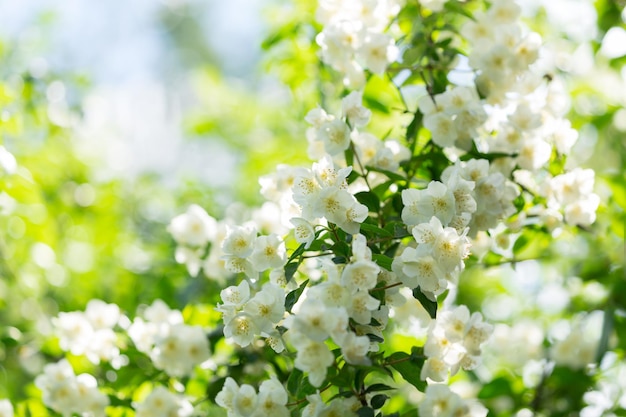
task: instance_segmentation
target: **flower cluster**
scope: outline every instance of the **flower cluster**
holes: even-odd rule
[[[156,368],[164,370],[168,375],[180,377],[190,374],[194,368],[209,359],[210,355],[208,341],[205,333],[201,327],[185,325],[180,311],[172,310],[161,300],[156,300],[151,306],[145,309],[143,317],[136,317],[128,329],[128,334],[138,350],[150,356]]]
[[[359,89],[365,84],[364,70],[369,69],[372,73],[383,74],[388,64],[396,60],[399,52],[392,37],[384,32],[393,17],[398,13],[400,6],[396,0],[384,0],[380,1],[364,0],[349,1],[333,0],[319,1],[318,9],[316,15],[317,20],[324,25],[323,31],[317,35],[316,41],[321,48],[321,56],[323,61],[344,75],[344,83],[352,89]]]
[[[442,147],[450,147],[455,146],[466,149],[471,148],[472,140],[478,136],[478,130],[487,119],[487,114],[475,90],[469,87],[454,87],[445,92],[432,96],[423,96],[419,101],[419,109],[424,115],[423,125],[430,130],[433,142]]]
[[[335,416],[356,417],[358,411],[362,405],[356,398],[338,398],[327,404],[324,403],[319,393],[307,396],[306,398],[308,402],[307,406],[303,408],[302,417],[316,417]]]
[[[250,385],[244,384],[240,386],[232,378],[227,377],[223,387],[216,397],[216,403],[227,410],[229,417],[287,417],[291,414],[286,406],[288,397],[287,393],[282,385],[277,379],[273,378],[262,382],[257,393],[255,389]]]
[[[441,384],[432,384],[427,387],[425,392],[426,396],[419,406],[419,415],[423,417],[446,417],[451,416],[486,417],[487,409],[479,403],[465,400],[451,390],[447,385]]]
[[[52,320],[59,339],[60,346],[63,350],[68,351],[75,355],[85,355],[92,363],[97,364],[102,360],[114,363],[118,361],[120,353],[114,328],[122,321],[127,320],[120,312],[118,306],[114,304],[108,304],[100,300],[91,300],[87,305],[85,312],[62,312]]]
[[[219,267],[219,261],[213,257],[209,257],[203,260],[205,249],[208,244],[215,246],[215,242],[218,237],[223,235],[224,226],[220,224],[202,208],[197,205],[193,204],[189,206],[186,212],[173,218],[167,228],[168,231],[172,236],[178,245],[175,254],[175,258],[178,263],[185,264],[190,275],[196,276],[204,266],[204,270],[211,270],[214,275],[223,269]]]
[[[285,311],[285,291],[280,287],[271,283],[267,283],[251,298],[248,281],[243,280],[238,286],[231,286],[221,291],[222,304],[218,304],[216,309],[222,313],[224,322],[224,336],[243,347],[248,346],[256,336],[264,336],[268,344],[278,353],[282,352],[284,348],[280,335],[276,328],[277,324],[282,321]]]
[[[360,225],[368,215],[368,208],[357,201],[353,194],[349,192],[346,180],[352,169],[351,167],[336,170],[330,158],[326,157],[314,164],[311,170],[305,170],[302,175],[296,177],[292,188],[293,200],[301,207],[301,217],[310,223],[318,223],[322,218],[331,223],[335,224],[349,234],[359,233]]]
[[[481,313],[476,312],[471,314],[466,306],[460,305],[454,309],[440,312],[436,320],[432,321],[429,327],[427,340],[424,346],[424,353],[428,357],[421,372],[421,379],[430,379],[437,382],[442,382],[447,379],[449,374],[454,375],[461,368],[468,370],[474,369],[479,363],[482,351],[481,345],[486,342],[493,330],[493,325],[483,322]]]
[[[476,13],[473,20],[469,20],[461,29],[461,33],[473,46],[469,56],[470,65],[478,71],[477,83],[480,92],[492,101],[497,101],[503,98],[518,85],[521,77],[532,63],[537,59],[541,43],[541,38],[537,33],[524,31],[520,22],[521,8],[514,0],[498,0],[485,12]]]
[[[328,277],[326,281],[310,288],[291,316],[286,319],[284,325],[289,330],[285,335],[298,350],[294,366],[308,374],[309,381],[315,386],[320,386],[326,375],[326,368],[334,362],[334,357],[325,342],[330,339],[341,348],[341,352],[346,362],[353,364],[369,364],[367,355],[370,350],[378,350],[370,341],[368,334],[382,336],[381,332],[387,320],[388,307],[381,305],[380,301],[372,296],[369,291],[377,285],[380,274],[380,267],[371,260],[371,251],[367,247],[364,235],[354,235],[353,240],[353,256],[350,262],[341,269],[331,262],[325,263],[324,268]]]
[[[575,168],[566,173],[564,160],[578,136],[564,117],[567,106],[558,80],[545,80],[538,61],[542,40],[520,24],[520,7],[512,0],[495,0],[459,31],[473,45],[468,60],[476,75],[473,86],[453,86],[447,73],[457,49],[450,46],[447,23],[432,13],[442,9],[445,0],[425,0],[402,8],[395,0],[320,0],[316,18],[324,27],[316,38],[324,62],[342,74],[349,90],[340,101],[341,111],[333,114],[320,106],[306,115],[310,168],[282,165],[259,181],[266,204],[252,212],[233,210],[220,222],[196,204],[172,219],[167,229],[177,245],[175,257],[193,277],[200,273],[224,281],[215,310],[221,314],[224,329],[208,335],[203,327],[184,324],[183,314],[158,299],[131,321],[115,305],[92,299],[84,312],[61,313],[53,320],[62,350],[85,356],[93,363],[110,362],[113,370],[105,376],[113,383],[121,366],[138,357],[159,376],[128,396],[103,395],[93,375],[76,375],[67,360],[47,366],[36,381],[47,406],[64,415],[103,416],[109,403],[123,403],[138,416],[187,416],[204,411],[204,400],[192,403],[189,396],[199,393],[226,410],[229,417],[312,417],[374,415],[385,405],[388,377],[399,375],[424,394],[417,397],[419,416],[486,416],[487,409],[442,385],[461,370],[477,369],[492,333],[499,364],[488,363],[474,375],[485,382],[493,371],[511,365],[526,387],[540,390],[540,381],[557,367],[567,367],[574,372],[588,372],[600,345],[603,314],[598,312],[550,325],[521,321],[493,326],[460,302],[456,289],[468,259],[479,264],[483,239],[495,241],[493,252],[509,254],[518,266],[518,251],[508,239],[510,233],[543,233],[563,222],[584,227],[594,222],[600,198],[593,193],[594,171]],[[398,89],[403,115],[413,117],[406,127],[405,144],[365,132],[373,113],[363,105],[366,82],[387,82]],[[626,388],[612,381],[585,395],[587,417],[612,409],[605,404],[618,400]],[[406,59],[388,79],[366,78],[366,71],[381,75],[400,53],[388,28],[405,32]],[[387,329],[403,326],[410,321],[411,352],[384,352],[396,346]],[[222,337],[239,361],[213,362],[209,342],[219,351]],[[411,83],[423,84],[428,96],[404,99]],[[12,405],[0,400],[0,414],[13,415]],[[262,373],[266,379],[256,386],[254,380]],[[616,378],[623,377],[623,367],[617,367]],[[490,322],[499,317],[484,311]],[[420,56],[409,63],[412,51]],[[123,329],[131,341],[119,336]]]
[[[44,403],[53,410],[64,415],[71,415],[78,414],[82,416],[105,417],[105,407],[110,403],[108,397],[103,393],[99,391],[96,379],[90,374],[75,375],[72,366],[64,359],[57,363],[46,365],[42,374],[36,378],[35,384],[42,392]]]
[[[626,364],[613,352],[609,352],[604,358],[600,365],[597,386],[596,390],[586,392],[583,398],[587,406],[582,409],[580,415],[583,417],[597,417],[615,415],[609,413],[615,411],[619,408],[626,409]]]
[[[151,391],[149,395],[140,402],[135,405],[135,415],[138,417],[188,417],[192,415],[193,411],[193,407],[190,402],[179,395],[172,393],[162,386],[158,386]]]
[[[567,366],[573,369],[580,369],[594,362],[595,357],[600,341],[603,317],[603,312],[599,311],[594,312],[577,317],[571,322],[562,321],[555,324],[552,330],[551,335],[554,340],[551,350],[551,357],[557,365]]]
[[[555,176],[547,181],[544,190],[548,200],[546,207],[546,211],[559,217],[561,212],[564,213],[564,219],[566,223],[574,225],[588,226],[595,222],[596,216],[596,211],[600,202],[599,196],[593,192],[594,180],[595,174],[593,170],[577,168],[564,174]]]

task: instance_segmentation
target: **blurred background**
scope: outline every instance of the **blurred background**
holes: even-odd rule
[[[64,0],[0,0],[0,231],[0,396],[17,400],[36,393],[31,381],[47,360],[41,335],[50,334],[50,318],[60,311],[82,310],[92,297],[116,303],[132,315],[136,306],[161,298],[177,309],[191,302],[212,304],[218,297],[220,285],[203,277],[193,278],[174,259],[175,244],[164,229],[171,219],[195,202],[218,218],[235,202],[241,202],[240,210],[260,204],[258,177],[273,171],[277,163],[307,163],[304,114],[323,101],[331,80],[315,81],[320,75],[313,39],[318,26],[313,19],[316,1],[256,0],[207,1],[195,0]],[[547,3],[529,0],[522,2],[531,29],[542,33],[548,46],[545,58],[563,73],[574,94],[571,105],[572,124],[581,134],[572,161],[597,170],[599,194],[610,205],[600,228],[623,228],[626,139],[626,14],[620,1],[556,0]],[[479,309],[488,294],[495,319],[506,319],[517,312],[513,306],[504,317],[496,302],[509,306],[520,285],[490,286],[503,276],[494,273],[491,281],[469,272],[464,302]],[[621,256],[619,241],[610,253],[594,253],[616,242],[611,241],[599,247],[582,241],[579,251],[566,252],[568,259],[597,256],[598,262],[590,277]],[[549,274],[539,275],[529,265],[525,277],[536,277],[525,288],[534,298],[543,280],[560,280]],[[547,303],[544,295],[537,308]]]

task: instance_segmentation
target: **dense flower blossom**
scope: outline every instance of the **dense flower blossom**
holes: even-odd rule
[[[324,25],[323,31],[317,35],[316,40],[321,49],[321,57],[323,61],[344,75],[344,83],[355,90],[362,87],[365,81],[364,70],[368,69],[375,73],[383,73],[387,65],[398,58],[399,50],[391,36],[383,33],[392,17],[399,11],[399,4],[394,0],[387,0],[374,2],[370,0],[344,1],[325,0],[320,2],[316,15],[317,20]]]
[[[142,402],[138,403],[135,407],[137,417],[187,417],[191,415],[193,411],[193,407],[190,402],[184,399],[180,396],[172,393],[162,386],[157,386]]]
[[[117,336],[113,329],[121,318],[121,314],[117,305],[113,304],[108,304],[100,300],[91,300],[87,305],[85,312],[62,312],[52,320],[59,338],[59,343],[62,349],[71,352],[76,355],[84,355],[92,362],[97,364],[102,360],[113,362],[119,357],[120,351],[117,345]]]
[[[69,416],[75,413],[84,416],[105,417],[105,409],[109,402],[108,396],[98,390],[96,378],[89,374],[81,374],[76,376],[71,366],[67,360],[63,359],[58,363],[46,365],[42,374],[36,378],[35,384],[42,392],[43,400],[46,405],[57,412]]]
[[[463,399],[457,394],[451,391],[447,385],[439,384],[435,384],[427,386],[424,399],[419,406],[419,415],[425,417],[461,416],[478,417],[485,417],[487,414],[487,409],[481,405],[475,402],[470,402]]]
[[[486,342],[493,330],[493,326],[482,321],[482,315],[477,312],[471,314],[466,306],[462,305],[453,309],[439,312],[436,319],[429,325],[427,340],[424,346],[424,353],[428,357],[421,373],[421,379],[430,379],[437,382],[442,382],[447,379],[449,373],[454,376],[460,368],[468,370],[473,369],[478,365],[482,351],[482,344]]]
[[[149,355],[156,367],[163,370],[170,375],[182,377],[190,374],[194,368],[208,359],[210,355],[208,342],[205,333],[201,327],[185,325],[180,311],[170,309],[162,300],[157,300],[144,311],[143,318],[136,317],[128,330],[128,334],[139,351]]]

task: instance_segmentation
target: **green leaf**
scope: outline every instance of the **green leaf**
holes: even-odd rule
[[[364,106],[371,110],[374,110],[385,114],[389,114],[390,112],[389,106],[388,106],[375,98],[371,96],[367,95],[363,97]]]
[[[303,378],[303,372],[295,367],[291,372],[288,378],[287,383],[287,390],[292,396],[296,396],[297,394]]]
[[[298,268],[299,264],[298,262],[291,262],[286,264],[284,268],[286,281],[289,282],[293,277]]]
[[[391,238],[394,236],[390,232],[384,229],[370,223],[362,223],[361,226],[361,230],[372,233],[374,236],[379,237],[386,237]]]
[[[380,206],[380,201],[378,197],[375,193],[366,191],[362,191],[357,193],[354,195],[357,200],[358,201],[366,206],[370,212],[378,213]]]
[[[418,300],[422,305],[428,313],[430,317],[434,319],[436,318],[437,308],[438,307],[437,302],[432,300],[422,293],[419,287],[413,288],[413,294],[414,298]]]
[[[527,235],[523,234],[517,238],[517,239],[513,246],[513,253],[516,254],[528,244],[529,242]]]
[[[385,175],[390,179],[396,181],[403,181],[401,182],[407,181],[405,177],[397,173],[390,171],[373,167],[367,166],[367,170],[369,171],[381,173]]]
[[[217,395],[222,389],[226,380],[226,377],[222,377],[208,384],[206,391],[206,395],[210,400],[214,402]]]
[[[489,382],[483,386],[479,392],[477,397],[481,399],[486,399],[493,398],[501,396],[505,396],[508,398],[514,398],[514,394],[508,379],[504,377],[499,377]]]
[[[426,381],[421,380],[420,375],[425,359],[416,355],[403,352],[396,352],[386,358],[386,362],[393,368],[400,373],[400,374],[407,382],[416,387],[419,391],[424,392],[426,387]]]
[[[389,271],[391,271],[391,270],[393,259],[385,255],[381,254],[373,254],[372,257],[373,261],[378,265],[383,268]]]
[[[384,339],[383,338],[379,336],[374,334],[369,333],[365,335],[370,339],[370,341],[379,343],[383,343],[384,341]]]
[[[292,307],[294,306],[302,294],[309,281],[310,280],[306,280],[305,282],[296,289],[292,291],[288,294],[287,295],[285,299],[285,309],[289,312],[291,312]]]
[[[346,149],[344,153],[346,164],[348,166],[353,166],[354,164],[354,155],[353,146],[352,146],[347,149]],[[353,170],[351,173],[354,172]]]
[[[393,180],[388,180],[390,181],[385,181],[385,182],[376,186],[372,189],[372,192],[376,194],[379,198],[383,197],[383,196],[390,186],[396,182]]]
[[[125,407],[130,408],[131,406],[132,401],[130,398],[126,399],[121,399],[119,398],[115,395],[108,395],[109,401],[110,406],[117,407]]]
[[[303,254],[305,249],[305,243],[303,243],[299,245],[290,256],[288,260],[288,263],[292,261],[296,258]]]
[[[476,20],[475,19],[470,9],[468,9],[466,5],[453,0],[454,1],[449,1],[444,4],[444,8],[449,11],[451,12],[460,14],[472,20]]]
[[[365,392],[366,393],[376,392],[392,390],[396,389],[396,388],[380,383],[375,383],[377,384],[373,384],[366,389]]]
[[[340,388],[345,388],[352,389],[352,385],[355,381],[355,367],[345,364],[338,372],[336,376],[330,382]]]
[[[369,407],[361,407],[357,412],[358,417],[374,417],[375,415],[374,409],[373,409]]]
[[[284,39],[289,37],[295,34],[298,30],[300,25],[296,23],[292,23],[284,26],[264,39],[261,45],[262,49],[266,51],[270,49],[275,45],[279,43]]]
[[[383,394],[379,394],[372,397],[370,403],[373,409],[379,409],[385,405],[386,400],[390,398],[386,395]]]

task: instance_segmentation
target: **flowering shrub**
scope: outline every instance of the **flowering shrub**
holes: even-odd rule
[[[59,347],[68,357],[46,365],[34,382],[48,411],[67,416],[165,416],[226,415],[230,417],[295,416],[486,416],[489,410],[496,415],[621,415],[626,407],[623,365],[624,331],[613,323],[623,323],[623,310],[603,287],[596,289],[606,308],[560,316],[577,290],[582,298],[594,284],[573,279],[561,286],[531,276],[523,287],[524,275],[540,275],[533,260],[554,255],[550,246],[577,234],[592,236],[601,199],[594,191],[595,171],[566,163],[579,135],[566,117],[569,109],[566,83],[541,58],[545,50],[540,36],[522,23],[520,6],[512,0],[467,4],[456,1],[319,1],[314,24],[320,64],[336,93],[305,115],[309,166],[280,165],[259,179],[260,192],[268,202],[245,219],[234,215],[217,220],[194,201],[166,226],[177,247],[171,255],[193,276],[203,276],[220,284],[219,302],[186,306],[182,312],[157,299],[130,317],[116,305],[93,299],[83,311],[63,312],[51,320]],[[503,275],[498,285],[529,293],[527,306],[513,301],[513,296],[481,297],[482,305],[472,302],[467,287],[485,288],[494,282],[492,270]],[[0,402],[0,415],[30,415],[29,406]],[[516,319],[531,309],[545,310],[537,320]],[[467,74],[461,82],[454,81],[463,70],[458,62],[465,61]],[[387,102],[377,96],[391,92],[398,98]],[[611,291],[624,288],[610,280]],[[92,371],[76,375],[75,367]],[[392,128],[380,133],[390,119]],[[610,265],[613,273],[624,266]]]

